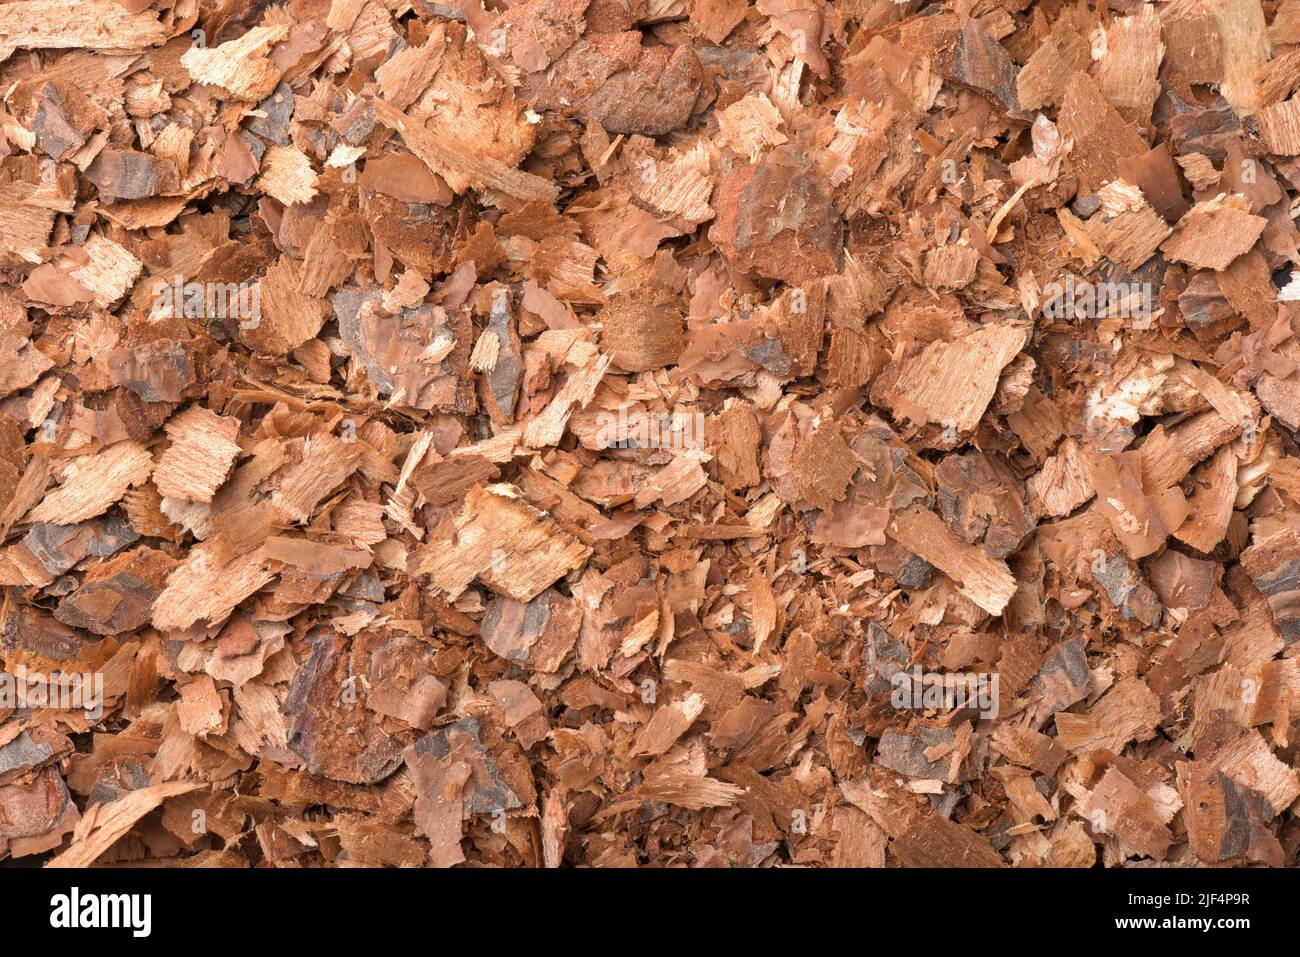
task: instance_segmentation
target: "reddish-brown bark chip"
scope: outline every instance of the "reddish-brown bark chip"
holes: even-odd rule
[[[1175,0],[1161,7],[1159,12],[1166,44],[1166,60],[1192,83],[1219,83],[1223,77],[1223,44],[1220,37],[1212,5],[1206,0]]]
[[[638,31],[596,33],[573,44],[549,67],[546,84],[538,90],[538,103],[549,109],[571,108],[584,120],[593,120],[613,133],[662,136],[684,125],[695,106],[703,77],[701,63],[692,46],[644,46]],[[538,63],[529,63],[531,69],[543,69]]]
[[[1226,269],[1236,258],[1249,251],[1262,234],[1267,224],[1264,218],[1250,214],[1241,198],[1220,196],[1197,205],[1181,219],[1170,238],[1160,247],[1170,259],[1202,268],[1218,270]]]
[[[1267,827],[1273,816],[1272,808],[1257,791],[1238,784],[1225,774],[1202,762],[1179,762],[1178,767],[1178,787],[1185,806],[1189,841],[1198,858],[1204,863],[1213,864],[1244,858],[1273,866],[1282,866],[1284,858],[1282,847]]]
[[[672,303],[655,304],[637,298],[613,300],[603,319],[603,345],[619,368],[632,372],[645,371],[676,363],[686,344],[680,317]]]
[[[528,603],[511,598],[496,597],[489,604],[482,620],[482,637],[488,648],[507,661],[526,664],[530,668],[544,672],[556,672],[572,650],[578,636],[581,617],[580,611],[573,601],[548,588]]]
[[[1074,138],[1076,146],[1071,158],[1083,190],[1091,192],[1117,177],[1119,161],[1146,151],[1148,146],[1124,118],[1106,99],[1094,80],[1086,72],[1077,72],[1068,81],[1062,101],[1059,121],[1063,134]]]
[[[859,464],[857,459],[834,425],[828,423],[814,432],[796,451],[792,461],[795,482],[804,497],[814,508],[827,509],[842,498]]]
[[[1164,859],[1173,838],[1150,797],[1143,792],[1117,768],[1111,766],[1097,786],[1080,805],[1080,814],[1092,824],[1094,832],[1114,834],[1140,853],[1158,860]]]
[[[492,682],[488,691],[504,713],[506,722],[512,729],[521,746],[526,749],[546,738],[550,730],[544,707],[535,694],[522,682],[507,680]]]
[[[1146,740],[1153,735],[1161,714],[1158,699],[1140,679],[1130,679],[1118,684],[1105,694],[1096,705],[1085,713],[1059,712],[1056,716],[1059,744],[1068,750],[1081,750],[1102,747],[1118,754],[1131,739]]]
[[[1300,573],[1300,536],[1289,530],[1254,542],[1241,556],[1241,565],[1254,581],[1255,586],[1267,601],[1274,624],[1288,643],[1300,638],[1300,607],[1294,599],[1300,587],[1297,577]]]
[[[830,184],[805,158],[791,148],[781,146],[756,165],[740,165],[718,185],[717,217],[708,234],[721,248],[733,269],[795,284],[833,274],[839,270],[842,246],[842,221],[833,206]]]
[[[153,604],[177,562],[165,553],[145,546],[121,553],[88,571],[80,587],[61,602],[55,613],[57,619],[71,626],[85,629],[93,633],[110,635],[133,632],[150,620]]]
[[[365,687],[355,675],[357,649],[339,635],[324,635],[313,641],[309,658],[296,673],[285,702],[286,711],[291,718],[288,745],[302,757],[311,773],[355,784],[371,784],[391,774],[401,764],[401,748],[397,741],[383,730],[364,705]]]
[[[1257,118],[1261,137],[1270,152],[1286,156],[1294,156],[1300,154],[1300,99],[1294,96],[1283,102],[1269,105],[1259,112]]]
[[[917,355],[896,367],[896,376],[887,384],[880,378],[873,390],[873,397],[893,410],[897,416],[921,424],[934,422],[963,434],[974,428],[994,394],[1001,371],[1022,348],[1026,340],[1026,330],[1012,326],[987,326],[956,340],[933,342]]]
[[[412,747],[407,749],[406,764],[412,769],[417,796],[413,808],[413,816],[416,828],[429,842],[428,865],[434,867],[450,867],[465,861],[461,846],[463,827],[463,802],[461,798],[462,788],[472,772],[471,766],[462,761],[441,760],[432,753],[415,754]]]

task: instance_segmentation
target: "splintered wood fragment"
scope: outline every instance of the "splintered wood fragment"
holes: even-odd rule
[[[1092,508],[1103,516],[1131,559],[1140,559],[1157,551],[1170,534],[1178,529],[1188,517],[1189,509],[1181,489],[1176,486],[1163,489],[1157,494],[1149,493],[1143,485],[1142,461],[1138,453],[1122,453],[1115,456],[1093,451],[1088,457],[1089,476],[1097,497]]]
[[[134,13],[116,0],[73,0],[52,4],[45,0],[15,0],[0,6],[0,51],[5,59],[15,49],[53,49],[86,48],[94,50],[137,52],[161,42],[167,37],[167,28],[157,20],[157,14],[146,9]]]
[[[637,508],[644,508],[656,502],[665,507],[670,507],[689,498],[705,486],[708,478],[701,464],[708,459],[707,453],[692,449],[685,449],[678,452],[667,466],[657,472],[636,494],[634,503]]]
[[[549,723],[543,704],[525,683],[512,680],[497,680],[488,685],[488,691],[505,714],[506,722],[513,730],[521,746],[527,749],[547,737],[550,731]]]
[[[1053,738],[1028,728],[1018,727],[1008,724],[999,724],[989,742],[996,751],[1015,763],[1050,776],[1069,756]]]
[[[1069,17],[1061,16],[1054,21],[1051,32],[1028,59],[1016,78],[1016,93],[1022,109],[1031,110],[1058,105],[1065,92],[1070,77],[1077,72],[1086,71],[1091,62],[1090,44]]]
[[[444,30],[435,28],[421,46],[411,46],[397,52],[375,70],[375,77],[386,100],[396,109],[404,110],[421,95],[432,81],[441,64],[446,47],[446,35]]]
[[[657,773],[648,773],[642,785],[626,795],[627,800],[638,802],[646,800],[664,802],[696,811],[708,808],[727,807],[735,804],[745,793],[744,787],[703,775],[668,769]]]
[[[1159,12],[1167,46],[1166,61],[1192,84],[1219,84],[1223,77],[1223,60],[1224,48],[1213,11],[1206,0],[1175,0],[1161,6]]]
[[[1152,737],[1162,716],[1159,699],[1140,678],[1129,678],[1112,687],[1096,705],[1084,713],[1058,712],[1055,719],[1058,731],[1057,742],[1069,751],[1081,752],[1103,747],[1117,754],[1132,740],[1146,741]]]
[[[846,490],[860,463],[834,425],[828,422],[815,431],[805,442],[801,443],[792,461],[795,483],[809,504],[823,510],[828,509],[845,496]]]
[[[542,672],[553,673],[561,667],[577,640],[582,614],[577,603],[550,588],[528,602],[521,602],[509,597],[494,596],[484,614],[481,624],[481,633],[484,643],[495,654],[511,662]]]
[[[911,797],[896,786],[877,787],[868,779],[842,781],[839,786],[846,799],[866,814],[891,837],[890,849],[906,867],[1002,867],[1006,864],[983,835],[968,825],[945,819],[927,802],[923,807],[911,803]]]
[[[433,867],[451,867],[465,861],[462,846],[464,809],[463,788],[474,770],[467,761],[439,758],[432,753],[418,753],[414,745],[405,750],[405,763],[412,770],[416,795],[413,807],[414,826],[429,840],[428,864]]]
[[[787,142],[787,137],[781,130],[783,120],[782,115],[763,92],[746,96],[717,113],[719,132],[717,144],[729,146],[735,153],[755,163],[767,149]]]
[[[1214,15],[1222,46],[1223,77],[1220,86],[1223,96],[1239,115],[1252,114],[1257,104],[1256,73],[1269,57],[1270,52],[1263,9],[1259,0],[1203,0]]]
[[[143,817],[158,807],[168,798],[184,794],[208,786],[202,781],[175,781],[150,785],[130,791],[122,797],[114,801],[96,804],[89,808],[78,823],[69,847],[45,864],[51,868],[82,868],[91,866],[100,856],[129,831]]]
[[[1166,432],[1161,426],[1153,430],[1139,451],[1143,487],[1162,491],[1182,480],[1196,465],[1226,442],[1241,434],[1246,426],[1246,421],[1226,419],[1216,411],[1211,410],[1190,417]]]
[[[57,524],[75,524],[102,514],[119,501],[129,488],[139,485],[148,479],[153,469],[153,461],[147,449],[138,442],[128,440],[116,443],[95,453],[74,458],[63,468],[61,484],[28,513],[27,520],[31,522],[49,522]]]
[[[1088,232],[1100,251],[1108,258],[1130,271],[1138,269],[1152,256],[1163,241],[1170,235],[1171,227],[1146,201],[1138,188],[1118,179],[1101,189],[1102,210],[1087,223]]]
[[[1189,517],[1174,533],[1177,539],[1203,553],[1209,554],[1227,535],[1238,491],[1237,478],[1239,462],[1231,446],[1225,445],[1207,462],[1198,467],[1192,474],[1194,487],[1188,503]]]
[[[1143,6],[1135,16],[1120,17],[1113,20],[1105,32],[1106,46],[1098,70],[1098,85],[1103,95],[1126,118],[1140,123],[1148,119],[1160,91],[1157,74],[1165,49],[1161,36],[1161,23],[1151,6]]]
[[[552,203],[559,197],[559,189],[554,183],[529,173],[510,168],[478,150],[471,144],[458,141],[451,137],[431,134],[420,121],[411,118],[384,100],[373,100],[376,119],[400,133],[411,151],[437,175],[453,169],[465,177],[476,187],[494,189],[520,200],[541,199]]]
[[[1253,401],[1212,375],[1200,366],[1189,362],[1181,361],[1175,364],[1175,368],[1191,382],[1197,390],[1224,419],[1230,422],[1254,422],[1258,414],[1258,410]]]
[[[500,350],[500,338],[489,330],[485,330],[476,342],[470,357],[470,367],[476,372],[490,372],[495,369]]]
[[[303,445],[301,461],[286,470],[275,493],[270,498],[271,505],[289,521],[301,521],[309,517],[317,504],[360,466],[363,449],[360,443],[330,433],[309,435]]]
[[[688,697],[660,706],[638,735],[633,745],[633,753],[657,756],[667,751],[687,730],[704,709],[704,697],[698,693],[691,693]]]
[[[285,39],[289,32],[290,24],[283,22],[278,24],[254,27],[236,38],[214,47],[192,46],[181,56],[180,63],[197,82],[218,88],[233,97],[256,102],[271,93],[281,76],[281,71],[267,55],[271,46]]]
[[[975,276],[980,257],[978,250],[970,246],[950,245],[931,250],[926,255],[924,271],[925,282],[928,287],[938,290],[950,290],[963,288],[971,283]]]
[[[991,37],[975,18],[965,18],[955,53],[953,69],[954,78],[968,85],[991,94],[1008,110],[1021,109],[1015,97],[1017,67],[1003,46]]]
[[[750,579],[751,599],[751,617],[754,633],[754,654],[757,655],[766,639],[773,634],[777,626],[779,613],[776,598],[770,582],[761,574],[756,572]]]
[[[1300,51],[1292,50],[1284,54],[1276,56],[1259,69],[1255,77],[1257,92],[1257,103],[1261,110],[1282,101],[1294,91],[1300,81],[1300,75],[1297,75],[1297,68],[1300,64]]]
[[[1289,644],[1300,637],[1300,602],[1295,601],[1300,589],[1300,535],[1290,529],[1254,543],[1241,553],[1240,560],[1243,568],[1251,575],[1256,587],[1267,601],[1274,623]]]
[[[266,567],[266,560],[260,550],[223,562],[209,545],[193,547],[185,561],[176,567],[154,604],[152,615],[154,627],[163,632],[185,629],[200,621],[216,624],[225,620],[238,604],[272,580],[275,574]]]
[[[524,427],[523,444],[530,448],[541,448],[557,444],[563,436],[572,411],[583,408],[590,401],[612,361],[612,356],[602,354],[597,356],[580,369],[573,371],[548,405]]]
[[[1180,220],[1170,238],[1160,247],[1170,259],[1202,268],[1219,271],[1225,269],[1236,259],[1250,250],[1266,228],[1268,220],[1250,213],[1247,202],[1240,196],[1221,195],[1198,204]]]
[[[1275,814],[1279,814],[1291,806],[1300,794],[1300,775],[1294,767],[1278,758],[1262,735],[1255,729],[1242,727],[1226,719],[1220,711],[1194,742],[1197,757],[1228,776],[1238,784],[1260,793],[1270,804]]]
[[[1147,151],[1148,146],[1123,117],[1106,99],[1094,80],[1086,72],[1076,72],[1068,82],[1061,106],[1058,122],[1063,135],[1075,140],[1075,150],[1069,155],[1079,176],[1081,189],[1093,193],[1107,182],[1116,179],[1119,174],[1118,161]]]
[[[762,441],[757,417],[747,405],[728,400],[721,413],[707,421],[706,430],[709,446],[714,452],[714,462],[720,474],[728,485],[735,488],[747,488],[758,483],[762,479],[757,456]]]
[[[644,371],[675,363],[685,348],[685,335],[680,316],[672,303],[654,303],[642,297],[620,297],[612,300],[608,309],[602,316],[603,327],[602,344],[619,369],[635,372]]]
[[[224,481],[240,452],[237,442],[239,423],[237,419],[219,415],[201,406],[192,406],[169,421],[165,428],[171,444],[159,459],[153,475],[154,483],[161,495],[200,502],[209,502]]]
[[[1157,860],[1164,860],[1173,841],[1173,837],[1154,802],[1116,767],[1109,767],[1097,786],[1078,807],[1079,812],[1092,826],[1095,833],[1116,835],[1141,854]]]
[[[524,501],[518,489],[505,483],[471,489],[449,535],[417,550],[411,573],[428,576],[434,588],[454,599],[477,577],[493,590],[520,601],[531,601],[549,585],[586,561],[592,550]]]
[[[283,356],[315,337],[325,322],[327,306],[318,299],[304,294],[300,288],[303,267],[288,256],[282,256],[257,283],[258,296],[250,299],[251,308],[241,308],[241,312],[252,313],[240,317],[239,330],[241,338],[250,346],[260,352]]]
[[[316,196],[317,175],[308,157],[301,151],[293,147],[271,146],[263,159],[262,172],[256,184],[258,188],[277,199],[287,206],[308,202]]]
[[[1028,334],[1023,326],[987,325],[955,341],[934,341],[917,355],[901,364],[895,381],[887,385],[879,381],[872,391],[872,399],[884,403],[897,414],[920,424],[933,422],[965,434],[975,428],[997,389],[998,379],[1003,369],[1024,346]]]
[[[888,535],[914,554],[938,568],[955,581],[963,594],[991,615],[1000,615],[1016,590],[1016,580],[1004,563],[990,557],[981,547],[970,545],[956,537],[937,515],[923,508],[915,507],[897,514],[887,528]]]
[[[1075,439],[1065,439],[1056,453],[1045,460],[1040,471],[1027,482],[1030,510],[1037,516],[1064,517],[1087,502],[1095,495],[1087,456]]]
[[[569,819],[564,802],[558,789],[552,789],[547,794],[543,807],[540,825],[542,834],[543,858],[545,868],[557,868],[561,865],[564,855],[564,847],[569,828]]]
[[[1282,102],[1268,106],[1260,111],[1257,115],[1260,133],[1269,152],[1285,156],[1293,156],[1300,155],[1300,97],[1294,96]]]
[[[1184,818],[1191,847],[1201,861],[1209,865],[1245,858],[1276,867],[1283,867],[1284,855],[1281,845],[1267,827],[1275,813],[1264,795],[1252,788],[1244,786],[1206,762],[1195,761],[1177,763],[1177,786],[1185,808]]]
[[[363,548],[354,548],[287,536],[270,536],[262,545],[262,554],[267,558],[300,569],[314,576],[328,576],[369,566],[373,560],[371,554]]]
[[[131,288],[143,267],[143,263],[121,245],[103,236],[93,235],[79,248],[88,260],[84,264],[68,270],[68,275],[93,295],[95,303],[102,308],[107,308],[122,298]]]

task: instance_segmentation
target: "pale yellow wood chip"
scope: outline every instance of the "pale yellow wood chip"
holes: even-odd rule
[[[932,422],[964,432],[974,429],[995,393],[1001,371],[1022,349],[1028,337],[1024,326],[988,325],[954,341],[935,341],[914,357],[902,363],[897,379],[892,388],[884,390],[880,398],[898,414],[919,423]]]
[[[302,459],[285,470],[278,489],[270,499],[272,506],[290,521],[302,521],[309,517],[319,502],[339,485],[360,466],[363,445],[327,433],[310,435],[305,441]]]
[[[1239,195],[1221,195],[1197,205],[1180,219],[1172,235],[1160,247],[1170,259],[1203,268],[1221,271],[1254,246],[1268,224],[1268,219],[1250,214],[1247,201]]]
[[[610,356],[602,354],[582,368],[572,373],[544,410],[528,423],[523,432],[523,443],[530,448],[540,448],[557,444],[563,436],[571,413],[589,403],[612,360]]]
[[[1204,0],[1214,16],[1221,40],[1223,69],[1223,78],[1219,88],[1223,96],[1239,115],[1246,115],[1254,111],[1257,101],[1256,72],[1269,59],[1270,48],[1263,9],[1259,0]]]
[[[152,10],[133,15],[117,0],[13,0],[0,5],[0,59],[16,48],[45,49],[88,48],[98,50],[137,51],[164,41],[169,33]]]
[[[1300,97],[1293,96],[1286,101],[1269,106],[1259,112],[1257,116],[1261,136],[1269,152],[1285,156],[1293,156],[1300,155]]]

